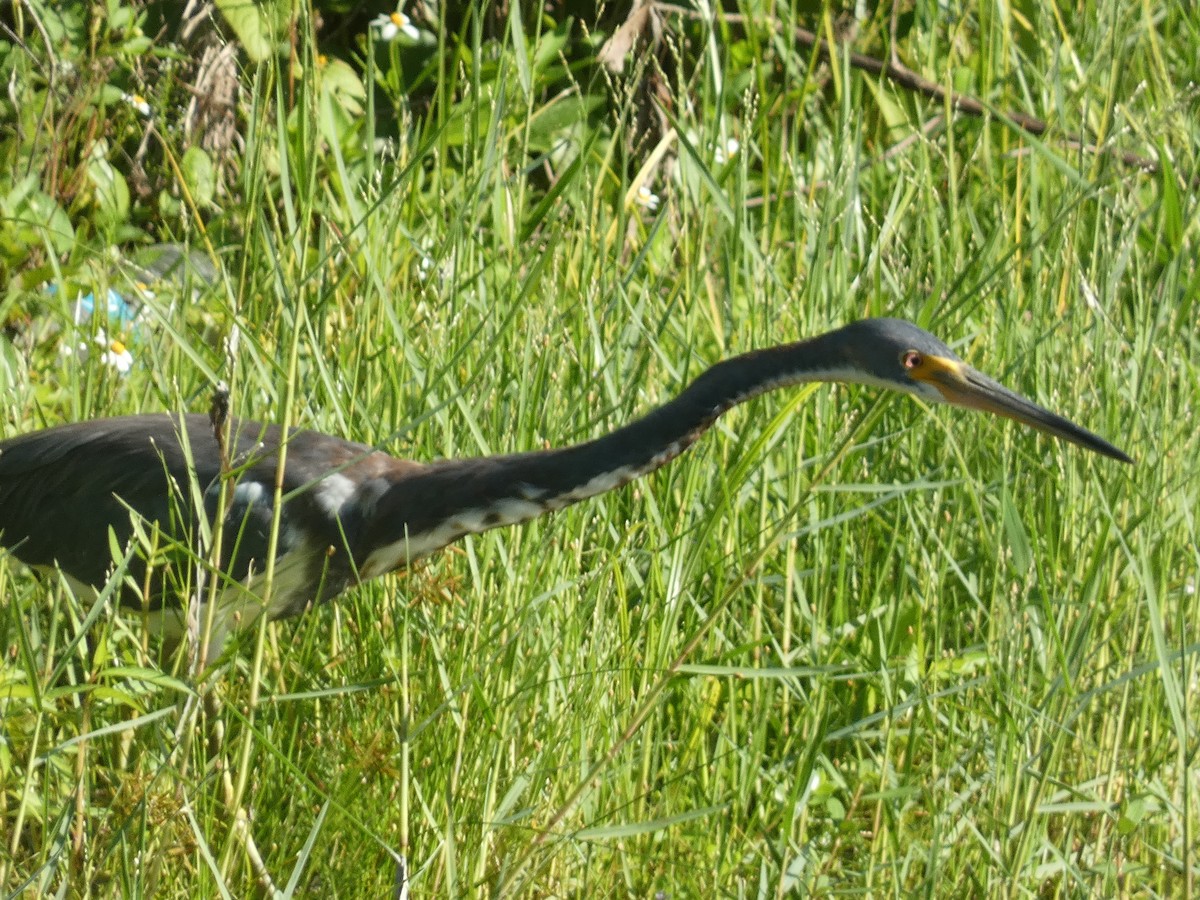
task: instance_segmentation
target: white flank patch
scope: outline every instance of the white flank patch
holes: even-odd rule
[[[251,505],[261,500],[265,492],[265,488],[260,482],[254,481],[244,481],[237,484],[233,493],[233,500],[235,505],[241,503],[247,505]]]
[[[336,472],[324,478],[315,489],[315,496],[322,509],[332,517],[337,517],[346,503],[353,498],[358,489],[357,483],[346,476]]]

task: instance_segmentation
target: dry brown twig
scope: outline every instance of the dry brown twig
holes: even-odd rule
[[[948,105],[956,111],[979,117],[991,115],[1006,120],[1032,136],[1042,136],[1049,131],[1049,124],[1040,118],[1018,111],[996,111],[974,96],[949,89],[918,74],[899,61],[893,48],[890,62],[860,52],[835,49],[824,39],[804,28],[796,26],[792,29],[797,43],[815,52],[822,61],[833,62],[840,51],[846,55],[852,68],[881,76],[907,90]],[[1081,135],[1064,138],[1065,146],[1093,153],[1106,153],[1128,166],[1150,173],[1158,173],[1159,165],[1156,160],[1130,152],[1089,144]],[[708,18],[702,12],[655,1],[654,8],[663,13],[692,18]],[[749,17],[733,13],[723,13],[722,17],[727,23],[743,25],[749,21]]]

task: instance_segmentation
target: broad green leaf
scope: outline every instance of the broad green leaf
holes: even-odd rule
[[[277,38],[276,27],[286,20],[287,5],[279,0],[261,0],[257,3],[250,0],[214,0],[216,6],[237,37],[248,56],[253,62],[262,62],[271,56]]]
[[[88,162],[87,172],[94,189],[93,194],[97,210],[97,219],[113,226],[128,220],[130,209],[130,193],[126,180],[107,159],[97,152]]]
[[[212,203],[216,190],[216,174],[214,165],[206,152],[197,146],[191,146],[185,151],[182,161],[182,170],[189,190],[195,203],[200,207],[205,207]]]

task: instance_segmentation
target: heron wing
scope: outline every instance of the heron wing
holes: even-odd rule
[[[110,530],[118,545],[124,548],[134,535],[134,519],[159,527],[167,551],[172,543],[195,548],[197,522],[191,476],[215,511],[215,491],[211,490],[221,471],[220,453],[205,416],[142,415],[90,421],[40,431],[0,443],[0,542],[26,564],[43,568],[57,566],[81,583],[103,585],[112,564]],[[238,529],[244,540],[237,546],[242,559],[265,553],[262,522],[272,520],[268,502],[233,507],[247,525]],[[237,453],[269,451],[278,445],[277,431],[260,427],[239,436]],[[146,571],[144,564],[133,566],[135,578]]]

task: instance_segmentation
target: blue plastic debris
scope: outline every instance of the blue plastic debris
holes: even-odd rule
[[[123,329],[133,324],[138,317],[139,311],[134,305],[115,290],[111,288],[107,290],[107,305],[106,314],[108,322]],[[76,324],[82,324],[90,320],[95,313],[96,302],[94,294],[90,292],[76,298],[74,307],[73,320]],[[58,295],[58,285],[49,282],[44,289],[47,294]]]
[[[139,312],[118,292],[110,288],[107,292],[107,321],[124,329],[133,324]],[[85,322],[93,316],[95,311],[95,294],[89,293],[76,299],[74,319],[77,324]]]

